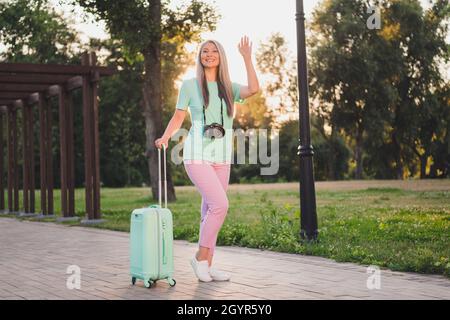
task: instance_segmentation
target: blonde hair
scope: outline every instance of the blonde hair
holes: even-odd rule
[[[219,65],[218,70],[217,81],[219,96],[224,98],[226,103],[227,109],[227,113],[229,117],[233,117],[234,109],[234,102],[232,88],[232,83],[229,76],[228,65],[224,48],[218,41],[209,39],[203,42],[200,46],[197,57],[197,62],[196,73],[197,79],[203,98],[205,104],[205,108],[207,108],[209,103],[209,93],[204,68],[201,61],[201,53],[204,46],[208,43],[213,43],[218,50],[219,54]]]

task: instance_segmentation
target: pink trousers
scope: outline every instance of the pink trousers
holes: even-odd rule
[[[185,160],[184,165],[185,169],[190,179],[202,196],[201,215],[199,238],[199,246],[210,248],[210,254],[213,255],[214,253],[217,237],[228,211],[228,200],[226,192],[228,188],[231,164],[223,163],[216,163],[205,161],[191,161]]]

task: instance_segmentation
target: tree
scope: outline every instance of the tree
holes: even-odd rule
[[[5,51],[0,53],[0,59],[10,62],[53,63],[65,63],[74,58],[75,49],[71,45],[79,40],[75,31],[70,28],[65,20],[61,17],[48,5],[48,1],[44,0],[40,0],[31,2],[23,0],[11,0],[0,3],[0,41],[5,47]]]
[[[448,45],[445,41],[448,32],[449,3],[444,0],[435,0],[430,10],[423,11],[419,1],[399,0],[393,1],[329,0],[321,3],[315,11],[311,26],[313,35],[310,39],[311,53],[311,78],[312,93],[319,105],[317,115],[331,128],[332,136],[336,130],[345,135],[353,151],[356,164],[355,177],[360,179],[364,173],[379,178],[403,178],[408,175],[414,175],[416,159],[420,162],[421,177],[425,177],[427,165],[430,161],[433,150],[441,150],[434,141],[443,141],[447,128],[439,121],[448,115],[441,107],[445,100],[437,98],[437,92],[443,92],[443,78],[438,67],[448,59]],[[376,5],[381,9],[382,28],[372,30],[366,27],[368,5]]]
[[[450,84],[448,83],[440,88],[434,93],[439,107],[437,126],[436,135],[432,137],[432,145],[431,154],[433,161],[430,167],[430,171],[428,177],[433,178],[444,178],[450,176]]]
[[[414,156],[420,161],[420,178],[426,178],[426,169],[429,161],[440,156],[433,151],[441,149],[437,146],[442,143],[447,131],[448,113],[448,104],[441,94],[447,92],[445,88],[445,80],[439,69],[440,65],[450,58],[449,46],[446,42],[446,37],[448,33],[448,20],[450,16],[450,4],[444,0],[435,1],[429,10],[424,11],[418,1],[411,1],[399,0],[393,2],[388,6],[384,15],[385,30],[382,34],[389,47],[396,50],[390,50],[393,55],[402,60],[393,81],[398,91],[398,98],[393,106],[392,141],[395,147],[397,163],[411,163]]]
[[[297,66],[296,59],[292,58],[284,38],[276,32],[263,44],[257,54],[258,67],[267,78],[266,85],[264,91],[268,98],[272,100],[277,99],[273,112],[278,118],[276,125],[280,130],[279,140],[284,152],[280,154],[280,165],[279,176],[289,181],[298,176],[299,162],[297,154],[298,140],[298,120],[294,120],[298,114],[298,105]],[[329,135],[326,129],[327,124],[317,111],[321,109],[316,107],[316,114],[311,115],[312,137],[314,144],[314,163],[316,179],[320,180],[329,179],[333,180],[343,178],[348,168],[348,150],[342,137],[333,129]],[[290,120],[282,120],[282,116],[291,115]]]
[[[163,134],[162,122],[163,118],[162,86],[161,67],[161,48],[164,39],[173,44],[182,39],[186,42],[200,41],[200,32],[214,30],[218,17],[212,7],[196,0],[174,11],[169,8],[169,1],[153,0],[130,1],[126,0],[111,1],[103,0],[68,0],[73,4],[79,4],[88,12],[105,21],[108,30],[113,38],[121,41],[127,58],[134,62],[142,57],[144,67],[141,75],[142,91],[141,103],[145,122],[146,144],[146,149],[148,157],[148,167],[152,189],[153,198],[158,199],[158,186],[157,178],[158,166],[157,151],[154,145],[155,139]],[[168,163],[167,187],[168,191],[168,202],[176,199],[170,172],[170,163]]]
[[[239,106],[237,109],[235,120],[237,123],[237,127],[245,131],[252,128],[262,128],[269,129],[273,124],[274,119],[273,115],[273,111],[268,108],[266,102],[266,98],[262,94],[262,92],[258,92],[257,94],[247,99],[245,103]]]
[[[257,67],[265,77],[265,86],[263,89],[267,97],[274,101],[272,104],[271,110],[277,121],[273,124],[278,127],[280,117],[289,114],[295,114],[295,111],[298,111],[298,102],[296,66],[296,60],[292,58],[284,38],[281,34],[276,33],[271,35],[266,43],[261,43],[260,47],[256,55]]]
[[[379,74],[383,72],[384,67],[377,51],[380,47],[380,41],[376,31],[367,28],[366,23],[368,17],[367,10],[367,1],[330,0],[322,3],[314,12],[311,27],[314,36],[310,39],[309,43],[312,48],[311,57],[311,76],[313,96],[320,101],[324,101],[319,114],[326,114],[334,135],[334,130],[343,130],[344,134],[352,138],[353,156],[356,163],[355,178],[360,179],[363,175],[363,150],[365,135],[369,133],[369,127],[382,127],[389,115],[385,108],[389,102],[389,86],[380,81]]]

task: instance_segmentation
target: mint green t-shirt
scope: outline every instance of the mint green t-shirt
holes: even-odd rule
[[[185,140],[183,150],[183,161],[188,160],[204,160],[217,163],[231,162],[233,152],[232,133],[233,117],[228,116],[225,100],[223,100],[223,126],[226,132],[224,137],[212,140],[203,136],[203,99],[198,82],[195,77],[183,81],[178,97],[176,108],[183,110],[189,109],[192,125]],[[209,104],[205,111],[206,120],[206,124],[210,124],[214,122],[221,124],[221,103],[218,94],[218,87],[217,82],[207,82],[209,93]],[[234,102],[242,103],[246,100],[240,98],[240,84],[232,82],[232,89]]]

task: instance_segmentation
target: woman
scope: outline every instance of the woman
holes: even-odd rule
[[[228,199],[226,193],[228,185],[232,155],[232,127],[234,115],[234,102],[243,102],[245,98],[252,96],[259,90],[259,85],[251,57],[251,44],[248,37],[243,37],[238,45],[238,49],[244,60],[247,72],[248,86],[243,86],[230,81],[226,56],[222,45],[214,40],[208,40],[201,44],[197,59],[197,74],[196,78],[184,80],[179,93],[175,112],[166,129],[163,136],[155,141],[156,148],[161,148],[163,144],[167,146],[170,138],[181,126],[188,108],[190,109],[192,124],[183,149],[183,162],[187,174],[202,196],[200,232],[199,237],[199,248],[191,263],[197,278],[201,281],[208,282],[213,280],[220,281],[226,281],[230,279],[230,275],[211,267],[216,243],[217,237],[228,211]],[[216,129],[204,128],[216,122]]]

